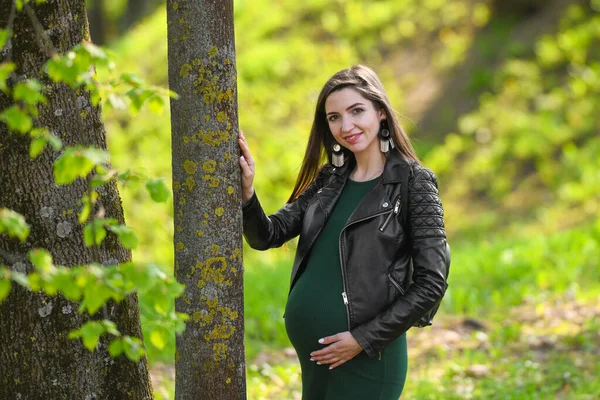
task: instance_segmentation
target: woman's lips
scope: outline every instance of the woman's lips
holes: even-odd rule
[[[352,144],[358,141],[359,137],[360,137],[361,133],[357,134],[349,135],[345,137],[344,136],[344,140],[349,143]]]

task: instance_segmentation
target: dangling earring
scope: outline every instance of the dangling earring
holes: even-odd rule
[[[343,154],[341,145],[337,143],[334,143],[332,147],[332,164],[336,167],[342,167],[345,161],[344,158],[344,154]]]
[[[388,126],[387,119],[382,119],[380,123],[380,129],[378,135],[380,139],[380,151],[383,153],[387,153],[391,146],[392,150],[395,146],[392,138],[390,134],[390,131]]]

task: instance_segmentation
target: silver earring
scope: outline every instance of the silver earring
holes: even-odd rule
[[[336,167],[341,167],[344,163],[344,155],[342,151],[341,145],[337,144],[339,143],[334,143],[332,147],[332,164]]]
[[[380,129],[378,135],[380,139],[380,150],[383,154],[389,152],[391,146],[392,150],[395,146],[393,141],[391,137],[387,122],[387,119],[382,119],[380,123]]]

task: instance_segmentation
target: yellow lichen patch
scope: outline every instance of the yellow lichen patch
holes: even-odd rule
[[[211,180],[209,184],[209,187],[218,187],[220,184],[220,179],[211,177]]]
[[[186,204],[186,198],[183,196],[182,195],[179,199],[179,200],[178,204],[182,206]]]
[[[226,384],[230,384],[232,380],[230,380],[232,379],[228,377],[226,380]]]
[[[228,339],[232,336],[235,331],[235,327],[228,325],[216,325],[209,334],[204,336],[206,341],[219,340],[223,340]]]
[[[233,96],[233,92],[230,87],[230,89],[228,89],[224,92],[220,93],[219,94],[217,98],[219,102],[228,101],[230,101],[231,100]]]
[[[188,191],[192,191],[194,189],[196,182],[193,177],[188,177],[185,182],[186,188],[187,186]]]
[[[234,190],[232,186],[230,185],[229,187],[228,185],[227,192],[230,196],[231,195],[234,193]]]
[[[193,65],[195,66],[199,66],[203,63],[202,62],[199,58],[195,58],[192,62]]]
[[[216,56],[217,56],[218,52],[218,48],[216,46],[212,46],[208,52],[209,57],[212,58]]]
[[[179,75],[182,77],[186,77],[189,75],[193,68],[192,66],[186,63],[185,65],[184,63],[180,69]]]
[[[181,189],[181,185],[179,181],[174,181],[173,184],[173,189],[176,193],[177,192]]]
[[[196,233],[198,237],[202,237],[204,235],[204,231],[200,230],[197,230]]]
[[[210,115],[206,114],[208,115],[205,115],[205,119],[206,121],[210,120]]]
[[[242,261],[242,251],[240,248],[236,248],[230,256],[229,258],[234,261]]]
[[[206,219],[208,218],[208,213],[204,213],[203,217]]]
[[[229,270],[235,275],[233,276],[237,276],[237,268],[233,267]]]
[[[213,348],[214,355],[213,357],[216,362],[221,361],[227,358],[227,347],[225,344],[221,343],[214,343]]]
[[[223,142],[229,140],[229,133],[226,131],[210,131],[206,132],[200,131],[200,137],[203,142],[208,145],[213,146],[218,146]]]
[[[215,257],[213,258],[209,258],[206,262],[206,266],[207,268],[211,268],[218,271],[224,271],[228,265],[226,260],[225,257]],[[213,264],[217,264],[217,263],[221,265],[218,267],[213,267]]]
[[[183,166],[186,172],[187,173],[191,175],[196,173],[198,168],[198,163],[190,160],[185,160],[183,164]]]
[[[227,121],[227,114],[223,111],[221,111],[217,113],[217,121],[221,123]]]
[[[223,207],[218,207],[220,208],[215,209],[215,216],[216,214],[219,218],[220,217],[224,214],[224,210],[225,211]]]
[[[208,160],[204,162],[202,166],[203,170],[209,172],[214,172],[216,168],[217,163],[213,160]]]
[[[185,250],[184,249],[185,247],[183,242],[179,241],[176,246],[176,250],[179,251]]]
[[[209,309],[213,309],[217,307],[218,301],[218,299],[216,298],[211,300],[209,299],[205,299],[207,298],[203,296]]]
[[[231,153],[227,152],[225,152],[223,156],[226,161],[228,161],[233,157]]]
[[[191,139],[187,136],[184,136],[183,139],[184,144],[188,144],[190,140]]]
[[[179,7],[179,6],[178,2],[174,2],[172,5],[172,9],[175,11],[177,11]]]

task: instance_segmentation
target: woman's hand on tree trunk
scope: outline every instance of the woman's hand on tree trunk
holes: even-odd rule
[[[249,200],[254,194],[253,181],[255,174],[255,163],[250,151],[244,135],[242,131],[240,131],[238,141],[242,154],[240,158],[240,164],[242,171],[241,177],[242,185],[242,199],[244,202]]]

